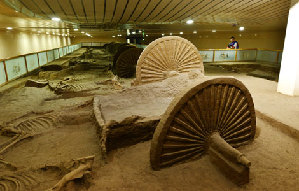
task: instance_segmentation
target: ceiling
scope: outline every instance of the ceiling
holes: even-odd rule
[[[291,0],[1,0],[3,5],[0,8],[0,13],[11,16],[25,19],[24,15],[48,22],[32,26],[45,29],[54,28],[70,29],[77,28],[88,30],[92,33],[97,34],[102,34],[106,31],[123,31],[125,34],[125,29],[142,29],[150,33],[166,33],[170,31],[181,30],[192,33],[193,30],[204,31],[209,31],[213,29],[226,32],[238,30],[238,26],[245,26],[246,30],[250,31],[279,30],[285,30],[290,6]],[[51,17],[60,17],[64,24],[52,24]],[[15,25],[20,28],[33,27],[28,24],[20,23]],[[6,13],[3,2],[7,6],[11,7],[14,11]],[[192,25],[187,25],[185,22],[189,19],[195,20]],[[19,12],[16,16],[15,11]],[[72,32],[75,34],[80,32]]]

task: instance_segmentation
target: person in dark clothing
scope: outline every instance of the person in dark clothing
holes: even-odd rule
[[[227,48],[232,49],[239,49],[239,43],[236,41],[234,36],[232,36],[230,40],[232,42],[228,44]]]

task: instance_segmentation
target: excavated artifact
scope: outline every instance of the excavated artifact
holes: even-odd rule
[[[142,48],[130,48],[122,53],[119,57],[116,63],[115,68],[115,72],[117,76],[125,78],[129,78],[134,76],[136,71],[136,67],[137,61],[143,50]]]
[[[136,47],[132,45],[124,44],[125,45],[121,45],[118,49],[116,53],[113,58],[113,65],[112,67],[113,71],[115,70],[116,64],[117,61],[120,55],[125,51],[132,48],[136,48]]]
[[[198,70],[204,73],[204,68],[202,59],[196,47],[189,41],[183,38],[176,36],[166,36],[158,39],[149,44],[144,50],[141,55],[137,63],[136,70],[136,78],[135,85],[141,84],[148,83],[156,81],[160,81],[168,77],[168,73],[177,72],[188,72],[192,70]]]
[[[253,100],[247,88],[239,81],[233,78],[215,78],[193,86],[184,91],[173,100],[162,117],[155,131],[151,146],[150,158],[152,168],[155,170],[184,161],[201,157],[203,154],[208,153],[212,160],[219,168],[223,172],[233,181],[238,184],[243,184],[249,182],[249,169],[250,163],[243,154],[233,148],[251,142],[254,138],[256,127],[256,121]]]

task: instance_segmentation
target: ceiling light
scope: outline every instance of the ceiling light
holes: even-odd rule
[[[143,30],[139,30],[139,33],[143,32],[141,31]]]
[[[196,29],[194,32],[193,30],[193,34],[197,34],[197,33]]]
[[[82,31],[81,33],[83,34],[86,33]]]
[[[75,27],[74,31],[78,31],[77,27],[76,29]]]
[[[54,35],[55,35],[55,32],[51,33]]]
[[[178,33],[181,34],[183,34],[183,32]]]
[[[163,36],[165,36],[164,32],[162,35]]]
[[[240,31],[244,31],[245,29],[246,28],[242,26],[240,27],[239,28]]]
[[[61,20],[59,17],[54,17],[53,16],[52,21],[56,21],[57,22]]]
[[[172,36],[172,33],[168,34],[171,36]]]
[[[10,27],[6,27],[7,30],[12,30],[14,28]]]
[[[190,19],[191,20],[187,20],[186,23],[189,24],[193,24],[194,21]]]
[[[134,32],[133,30],[132,34],[136,34],[135,30]]]
[[[111,36],[114,38],[115,38],[115,36]]]
[[[46,32],[47,35],[49,35],[49,32]]]
[[[213,29],[212,32],[215,33],[216,31],[216,29]]]
[[[149,35],[146,35],[147,38]]]
[[[144,42],[144,39],[143,40]]]

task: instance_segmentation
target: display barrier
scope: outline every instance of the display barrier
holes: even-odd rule
[[[41,66],[42,66],[46,64],[47,64],[47,56],[46,52],[40,52],[39,54],[38,52],[39,64]]]
[[[43,52],[32,53],[11,58],[5,59],[0,60],[0,86],[4,85],[8,82],[21,76],[35,69],[39,68],[39,67],[59,58],[80,48],[81,48],[81,44],[77,44],[75,45],[65,46],[63,47],[50,50],[42,51]]]
[[[82,47],[98,47],[103,46],[108,43],[105,42],[82,42]]]
[[[52,62],[54,59],[54,50],[49,50],[51,51],[47,51],[47,60],[48,62]]]
[[[33,71],[31,70],[35,70],[34,69],[39,67],[38,55],[36,54],[29,54],[31,55],[26,55],[25,58],[27,66],[28,72]]]
[[[5,64],[7,76],[8,81],[16,78],[22,76],[20,75],[26,74],[27,70],[26,68],[25,57],[16,57],[18,58],[8,59],[10,60],[5,60]]]
[[[6,74],[4,66],[4,62],[0,62],[0,85],[4,84],[6,81]]]
[[[59,49],[55,49],[53,50],[54,52],[54,58],[55,60],[60,58],[59,53]]]
[[[239,49],[235,50],[235,49],[231,50],[227,49],[206,49],[202,50],[199,50],[199,52],[203,58],[203,62],[214,62],[235,61],[259,61],[266,62],[279,63],[281,62],[282,52],[281,50],[274,50],[254,49]]]

